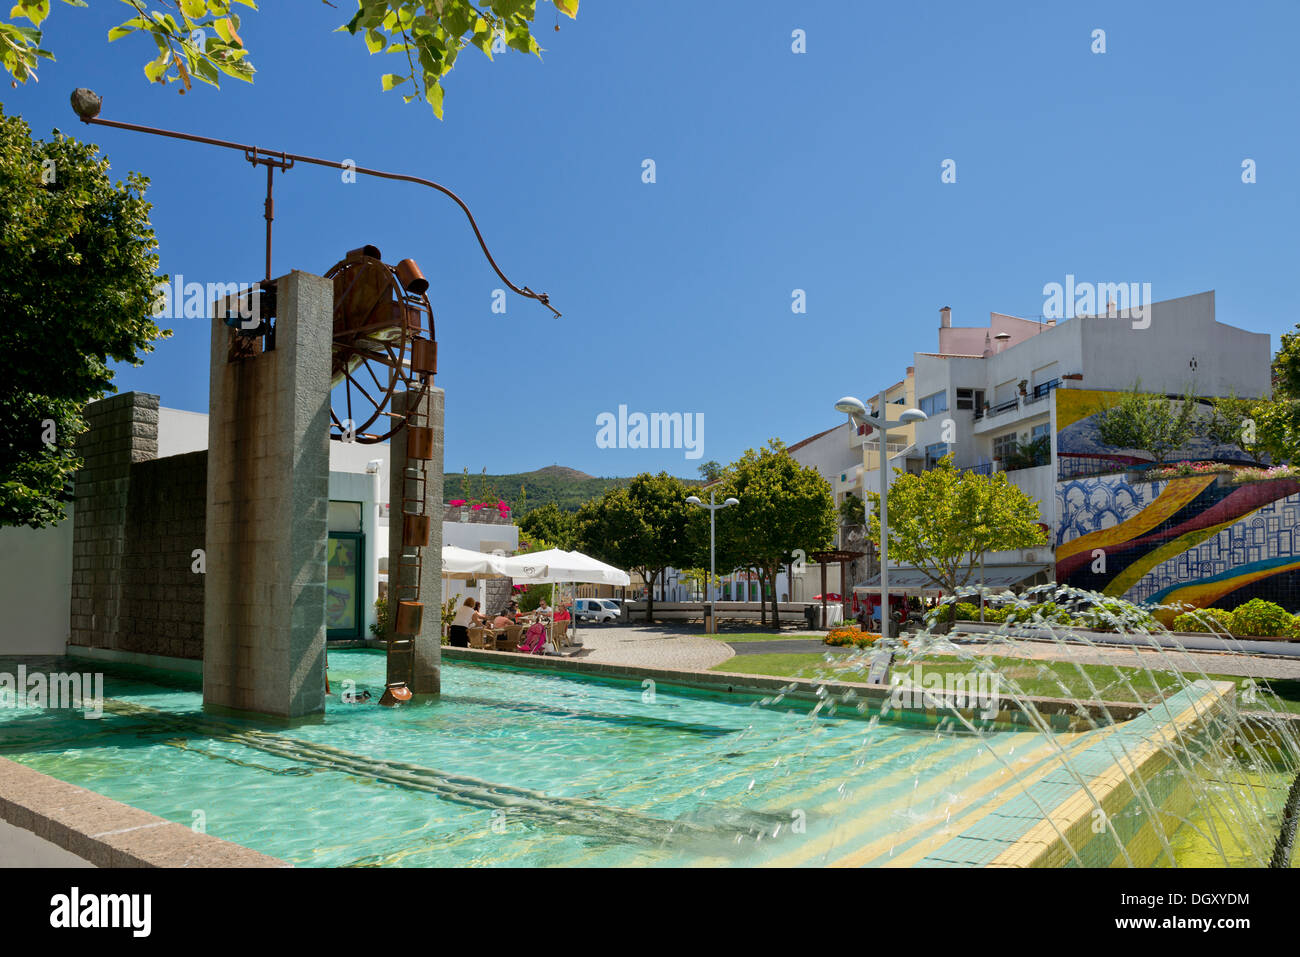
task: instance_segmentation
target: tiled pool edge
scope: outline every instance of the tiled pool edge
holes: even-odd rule
[[[0,758],[0,821],[36,838],[25,842],[25,852],[44,857],[47,866],[67,865],[69,854],[95,867],[289,867],[287,862],[205,834],[36,771],[14,761]],[[3,830],[0,830],[0,863],[4,863]],[[40,854],[45,844],[58,850]]]
[[[667,684],[714,692],[765,695],[785,693],[786,697],[812,701],[820,700],[819,689],[832,696],[854,695],[875,704],[890,696],[896,689],[891,685],[735,673],[712,670],[704,671],[658,668],[597,662],[576,658],[565,658],[442,646],[443,659],[474,664],[496,665],[631,681],[654,680]],[[1126,721],[1144,714],[1145,708],[1128,703],[1106,702],[1079,702],[1064,698],[1029,697],[1035,708],[1053,724],[1053,730],[1069,730],[1078,718],[1079,707],[1083,707],[1096,719]],[[1012,725],[1026,723],[1024,713],[1017,707],[1005,707],[998,712],[997,722]],[[946,709],[930,707],[895,709],[927,716],[935,720],[950,712]],[[958,712],[969,718],[976,714],[975,709],[959,708]]]
[[[1180,787],[1173,752],[1184,747],[1203,749],[1235,723],[1235,686],[1229,682],[1200,681],[1135,719],[1116,726],[1092,746],[1071,756],[1071,767],[1085,779],[1083,785],[1059,764],[1031,781],[1016,799],[984,816],[915,863],[919,866],[1059,867],[1153,866],[1163,850],[1150,813],[1129,779],[1138,779],[1158,815],[1172,822],[1186,816],[1196,798],[1188,787]]]

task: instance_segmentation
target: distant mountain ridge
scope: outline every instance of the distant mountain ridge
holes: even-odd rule
[[[602,496],[607,490],[628,485],[632,477],[594,477],[582,471],[558,465],[551,465],[529,472],[494,475],[478,473],[444,473],[444,500],[491,498],[494,494],[509,505],[516,520],[533,509],[552,502],[564,511],[575,511],[585,502]],[[694,479],[685,479],[693,484],[699,483]]]

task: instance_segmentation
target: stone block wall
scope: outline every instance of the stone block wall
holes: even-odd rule
[[[119,636],[117,646],[120,650],[201,660],[202,654],[205,574],[195,572],[195,550],[204,548],[206,504],[207,450],[138,463],[131,467],[127,517],[127,537],[122,562],[123,584],[122,590],[123,616],[130,624]]]
[[[78,437],[77,446],[84,463],[76,476],[74,490],[73,569],[71,592],[70,644],[105,649],[118,649],[121,635],[130,630],[123,605],[123,562],[127,539],[129,495],[132,465],[157,458],[158,396],[141,393],[124,393],[88,404],[85,413],[88,430]]]

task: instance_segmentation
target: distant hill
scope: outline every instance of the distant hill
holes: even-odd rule
[[[565,511],[576,511],[585,502],[602,496],[608,489],[625,486],[631,481],[630,477],[594,477],[578,470],[554,464],[531,472],[496,475],[470,472],[467,480],[463,473],[444,473],[444,501],[478,498],[484,485],[490,494],[497,495],[511,507],[516,520],[535,508],[552,502]],[[697,480],[687,479],[692,484],[699,484]],[[527,494],[521,497],[521,486]]]

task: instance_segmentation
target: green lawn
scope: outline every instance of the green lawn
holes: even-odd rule
[[[1148,703],[1159,699],[1162,693],[1179,685],[1181,680],[1167,672],[1149,672],[1143,669],[1102,665],[1075,665],[1058,661],[1028,661],[1024,659],[990,656],[985,659],[1027,694],[1048,697],[1100,698],[1111,701]],[[716,666],[712,670],[761,675],[865,681],[868,657],[860,656],[854,661],[825,662],[822,652],[785,654],[738,655]],[[1300,714],[1300,680],[1274,680],[1265,684],[1262,680],[1256,685],[1257,703],[1239,702],[1247,710],[1271,708]],[[927,656],[901,666],[910,675],[913,664],[920,663],[926,672],[969,672],[971,663],[954,656]],[[1231,682],[1237,685],[1240,700],[1243,678],[1208,674],[1211,679]],[[1188,674],[1188,680],[1200,675]]]
[[[821,645],[822,637],[775,632],[767,632],[765,633],[738,633],[734,634],[722,633],[714,635],[700,635],[726,643],[735,643],[763,641],[806,640],[816,645]]]

